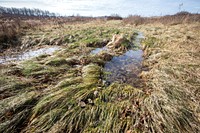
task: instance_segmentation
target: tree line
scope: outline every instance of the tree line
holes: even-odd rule
[[[26,7],[22,8],[16,8],[10,7],[12,8],[2,7],[0,5],[0,14],[5,15],[5,14],[16,15],[32,16],[46,17],[50,17],[59,16],[59,14],[48,12],[50,11],[43,10],[45,11],[38,9],[34,9],[24,8]]]

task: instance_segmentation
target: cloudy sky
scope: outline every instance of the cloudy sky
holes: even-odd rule
[[[173,14],[179,11],[179,5],[183,3],[183,6],[181,6],[181,10],[196,13],[200,13],[200,0],[98,0],[100,1],[94,0],[0,0],[0,6],[7,7],[15,7],[19,8],[23,7],[32,8],[38,8],[44,10],[48,10],[52,12],[59,13],[63,15],[78,15],[76,14],[87,16],[101,16],[114,14],[118,14],[125,17],[131,14],[135,15],[136,14],[144,16],[153,16],[160,15]]]

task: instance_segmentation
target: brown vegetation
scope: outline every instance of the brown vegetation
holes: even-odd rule
[[[128,17],[123,19],[124,23],[128,24],[132,24],[138,26],[136,25],[148,24],[159,23],[167,25],[174,25],[178,24],[189,23],[200,22],[200,14],[193,14],[186,12],[180,12],[174,15],[169,15],[158,17],[142,17],[138,15],[131,15]]]
[[[0,7],[0,44],[1,42],[0,48],[0,52],[4,51],[6,49],[14,47],[21,46],[21,39],[20,41],[21,36],[25,35],[27,31],[35,29],[39,29],[43,27],[44,25],[48,26],[55,25],[59,27],[63,27],[63,24],[67,24],[71,23],[76,24],[74,23],[87,22],[97,19],[98,18],[87,17],[75,16],[63,17],[59,16],[55,16],[55,14],[50,13],[46,11],[39,10],[37,9],[33,10],[25,8],[20,9],[12,8],[6,8]]]
[[[144,72],[140,75],[146,80],[146,84],[151,92],[149,96],[145,101],[147,108],[150,112],[152,117],[152,121],[158,123],[155,128],[157,132],[188,133],[196,133],[200,131],[200,108],[199,104],[200,98],[199,82],[200,76],[199,71],[200,61],[199,56],[200,47],[199,29],[200,31],[199,23],[190,23],[192,24],[166,25],[159,24],[145,25],[139,26],[140,31],[144,33],[146,37],[143,42],[144,48],[144,59],[143,65],[149,67],[149,71]]]
[[[200,63],[200,37],[199,14],[182,13],[184,12],[169,16],[145,18],[138,16],[131,16],[121,21],[95,21],[88,23],[84,23],[96,19],[88,17],[40,17],[34,16],[30,17],[22,16],[1,16],[1,41],[3,45],[8,44],[13,47],[15,38],[19,39],[21,37],[22,42],[19,45],[27,44],[27,47],[47,45],[61,45],[62,49],[51,55],[44,55],[19,63],[1,65],[0,78],[0,132],[10,133],[11,132],[45,132],[60,133],[64,132],[71,133],[77,132],[89,133],[87,132],[130,133],[150,132],[157,133],[192,133],[200,132],[200,93],[199,89],[200,79],[199,69]],[[144,81],[144,85],[140,87],[134,87],[129,84],[114,82],[108,85],[104,81],[103,76],[104,74],[103,67],[107,61],[111,60],[118,48],[122,46],[124,47],[123,51],[129,48],[129,42],[130,38],[134,38],[133,30],[143,32],[145,36],[143,42],[144,58],[143,65],[146,69],[139,75]],[[112,51],[92,55],[90,50],[105,46],[114,34],[113,40],[110,44]],[[115,34],[124,34],[121,37]],[[133,26],[129,24],[138,25]]]

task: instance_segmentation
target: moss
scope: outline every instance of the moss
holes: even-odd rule
[[[0,75],[0,87],[2,87],[8,83],[8,77],[6,76]]]
[[[80,44],[77,42],[73,43],[68,44],[68,48],[70,49],[74,49],[78,47],[79,47]]]
[[[55,66],[59,66],[63,65],[67,63],[66,59],[62,58],[61,58],[55,57],[57,58],[54,58],[50,60],[45,63],[46,65]]]
[[[34,72],[39,71],[43,69],[43,66],[35,62],[30,60],[31,61],[27,61],[22,64],[22,69],[23,67],[22,72],[22,74],[26,75],[24,76],[29,76]]]
[[[100,41],[98,38],[88,38],[82,41],[83,44],[86,44],[86,46],[91,46],[91,45],[96,43]]]

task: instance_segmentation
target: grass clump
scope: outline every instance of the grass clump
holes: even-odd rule
[[[75,84],[80,84],[82,82],[82,78],[80,77],[74,77],[72,78],[68,78],[63,80],[57,84],[57,87],[62,88]]]
[[[88,65],[83,67],[82,71],[83,75],[82,74],[83,78],[83,82],[86,84],[98,84],[100,82],[101,76],[101,67],[97,66],[99,65],[94,64],[90,64]]]
[[[148,114],[147,110],[140,105],[145,95],[141,90],[125,85],[121,85],[117,83],[113,83],[110,87],[106,88],[98,88],[87,84],[81,84],[75,87],[71,85],[63,87],[62,89],[48,95],[41,99],[39,103],[34,107],[34,109],[31,121],[31,128],[26,128],[27,132],[31,131],[38,132],[90,132],[94,131],[101,132],[106,132],[108,131],[113,132],[117,132],[136,131],[141,129],[141,128],[138,122],[142,120],[143,116]],[[147,121],[148,118],[144,119]],[[142,113],[140,112],[142,108]],[[145,125],[141,125],[144,126],[145,129]]]
[[[1,100],[9,97],[14,96],[19,93],[26,92],[34,90],[34,87],[31,87],[31,80],[27,80],[26,78],[22,79],[19,79],[15,76],[8,75],[10,76],[3,74],[5,75],[1,75],[0,80],[0,98]]]
[[[27,61],[23,63],[23,67],[22,74],[27,75],[25,76],[29,76],[34,72],[39,71],[43,69],[43,66],[39,64],[36,62],[29,60],[31,61]]]
[[[27,117],[29,117],[30,111],[31,108],[33,107],[37,97],[37,93],[33,91],[29,92],[27,92],[5,99],[0,102],[0,132],[13,132],[20,131],[22,126],[26,124]]]
[[[59,66],[65,64],[66,64],[67,60],[66,62],[66,59],[60,58],[55,58],[51,60],[46,62],[46,65],[55,66]]]

